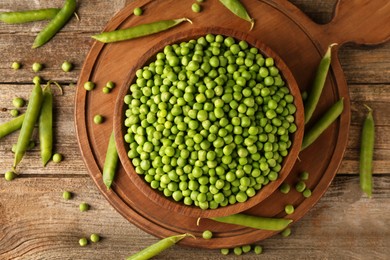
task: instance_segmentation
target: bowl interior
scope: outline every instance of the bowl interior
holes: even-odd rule
[[[289,174],[296,160],[301,148],[304,128],[304,123],[303,106],[299,89],[295,80],[291,72],[283,61],[274,51],[259,40],[245,33],[236,31],[230,29],[215,27],[205,27],[184,31],[164,39],[148,51],[131,69],[124,83],[120,88],[115,107],[114,120],[114,130],[118,153],[122,164],[126,172],[135,186],[151,200],[165,208],[169,209],[176,213],[183,214],[192,217],[210,217],[225,216],[245,211],[256,205],[265,199],[275,191]],[[255,195],[244,202],[225,206],[214,209],[203,210],[196,206],[188,206],[181,202],[177,202],[170,198],[166,197],[160,192],[151,188],[149,184],[144,180],[142,175],[137,174],[128,156],[128,146],[123,139],[128,130],[124,125],[126,105],[123,100],[125,96],[129,93],[129,87],[136,78],[136,71],[140,68],[154,60],[157,53],[163,50],[164,46],[191,40],[208,34],[230,36],[238,40],[245,40],[252,46],[257,48],[263,55],[273,58],[276,66],[279,70],[282,77],[294,98],[294,105],[296,106],[295,121],[297,128],[296,132],[290,135],[290,139],[292,143],[287,156],[283,159],[282,168],[279,173],[278,179],[269,183],[258,191]]]

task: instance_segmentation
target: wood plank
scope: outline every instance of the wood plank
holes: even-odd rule
[[[90,178],[49,178],[21,178],[11,182],[0,181],[0,255],[2,259],[45,259],[49,258],[74,259],[121,259],[158,240],[129,223],[112,208],[98,191]],[[390,216],[382,213],[390,210],[389,200],[390,196],[390,176],[374,177],[374,194],[371,200],[364,197],[359,189],[358,177],[338,176],[320,202],[300,221],[292,226],[293,234],[290,238],[282,238],[278,235],[259,243],[264,246],[264,257],[271,259],[283,258],[287,255],[297,258],[309,259],[320,255],[324,259],[385,259],[390,252],[389,241],[390,229],[387,224],[390,220]],[[216,250],[203,250],[175,247],[163,253],[159,259],[189,259],[195,257],[199,259],[228,259]],[[78,246],[78,239],[95,232],[101,234],[103,240],[99,243],[82,248]],[[78,205],[84,201],[92,205],[89,212],[79,212]],[[66,201],[61,198],[64,190],[72,191],[75,195],[72,200]],[[259,259],[251,253],[246,255],[244,259]],[[360,249],[364,244],[364,250]]]

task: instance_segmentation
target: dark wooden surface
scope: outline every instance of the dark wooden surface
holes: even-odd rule
[[[33,86],[30,81],[35,74],[31,70],[31,64],[36,61],[45,64],[45,69],[39,73],[43,78],[56,80],[64,86],[64,96],[55,96],[56,116],[54,127],[56,141],[55,150],[64,154],[64,161],[59,164],[50,163],[45,169],[40,166],[38,146],[32,150],[20,165],[20,177],[12,182],[4,182],[3,174],[12,163],[11,145],[16,142],[17,133],[0,140],[0,169],[2,169],[0,183],[0,259],[121,259],[158,240],[131,224],[115,211],[99,192],[88,174],[77,145],[74,123],[74,108],[75,86],[84,60],[93,42],[89,36],[100,31],[114,14],[131,1],[79,1],[78,11],[81,21],[74,19],[48,44],[38,50],[31,50],[32,43],[37,32],[44,26],[44,22],[21,25],[10,25],[0,24],[0,48],[2,55],[0,62],[0,109],[0,123],[10,118],[8,109],[12,108],[12,98],[18,96],[27,98]],[[339,51],[339,57],[350,91],[352,116],[348,146],[337,176],[325,195],[302,220],[294,224],[292,237],[282,238],[278,235],[261,242],[264,248],[264,257],[271,259],[385,259],[390,253],[389,203],[390,179],[390,163],[388,159],[390,154],[390,116],[390,42],[376,46],[365,46],[345,45]],[[358,167],[360,131],[364,113],[363,104],[368,104],[375,110],[374,115],[377,125],[374,161],[374,191],[372,199],[367,199],[359,190]],[[292,0],[295,4],[317,23],[325,23],[331,20],[332,9],[335,1]],[[176,247],[163,253],[157,259],[232,259],[237,257],[221,256],[218,250],[204,250]],[[0,11],[19,10],[61,6],[63,1],[16,1],[5,0],[0,3]],[[82,248],[78,246],[78,238],[99,232],[103,238],[101,242]],[[60,65],[66,59],[77,65],[71,73],[61,72]],[[91,211],[79,213],[78,205],[82,200],[91,204]],[[65,189],[75,193],[74,200],[64,201],[60,196]],[[17,72],[9,68],[13,61],[20,61],[25,66]],[[254,254],[247,254],[244,259],[258,259]],[[384,25],[383,30],[390,29]]]

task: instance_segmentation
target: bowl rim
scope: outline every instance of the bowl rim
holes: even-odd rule
[[[219,27],[200,27],[187,30],[162,39],[146,52],[130,69],[119,89],[114,111],[114,132],[115,140],[119,157],[126,173],[137,188],[142,192],[151,200],[156,203],[177,213],[196,218],[210,218],[231,215],[245,211],[255,206],[264,200],[276,190],[283,182],[289,174],[295,163],[301,148],[304,129],[304,124],[303,103],[298,85],[291,71],[279,55],[258,38],[241,31]],[[170,198],[166,197],[159,191],[154,189],[146,182],[142,176],[136,173],[130,159],[127,155],[128,146],[123,137],[127,129],[124,125],[124,115],[126,108],[123,98],[129,93],[129,86],[134,80],[136,75],[136,71],[152,61],[157,53],[163,50],[165,46],[205,36],[208,34],[221,35],[225,37],[231,36],[236,40],[245,40],[249,45],[258,48],[261,54],[274,59],[275,65],[279,70],[281,75],[294,98],[294,104],[297,108],[294,115],[297,128],[296,132],[290,135],[292,141],[292,145],[289,149],[288,155],[284,157],[278,179],[270,182],[265,186],[258,190],[255,195],[242,203],[238,202],[234,204],[221,207],[214,209],[208,209],[204,210],[199,207],[193,205],[189,206],[181,202],[177,202]]]

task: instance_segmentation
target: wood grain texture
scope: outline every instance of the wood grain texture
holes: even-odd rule
[[[132,0],[119,0],[107,1],[90,0],[78,2],[79,23],[74,19],[45,47],[34,51],[30,49],[36,33],[44,26],[44,22],[26,25],[6,25],[0,22],[0,48],[2,56],[0,63],[0,124],[10,118],[8,109],[12,108],[11,101],[14,96],[28,97],[32,86],[31,81],[34,74],[29,67],[37,60],[47,66],[40,74],[45,79],[54,79],[65,85],[65,96],[56,97],[56,116],[55,123],[56,149],[65,155],[65,161],[60,164],[50,163],[44,170],[39,164],[39,148],[34,148],[21,163],[21,177],[14,182],[8,184],[0,174],[0,259],[121,259],[158,240],[129,223],[112,208],[99,192],[88,175],[77,145],[73,118],[75,89],[66,86],[77,82],[82,64],[92,44],[90,35],[100,32],[112,16]],[[339,58],[350,90],[352,114],[350,134],[346,152],[337,176],[325,196],[304,218],[293,226],[293,235],[286,240],[276,236],[263,242],[265,258],[272,259],[386,259],[390,255],[389,244],[390,231],[388,226],[389,218],[390,166],[389,106],[390,80],[390,42],[376,46],[365,46],[345,45],[339,51]],[[361,104],[369,104],[375,108],[375,119],[378,125],[374,163],[374,198],[370,200],[362,196],[358,186],[358,163],[361,123],[365,112]],[[335,0],[290,0],[317,23],[324,24],[331,20]],[[216,250],[203,250],[175,247],[155,259],[239,259],[243,257],[222,256]],[[0,4],[0,11],[21,10],[48,7],[58,7],[64,4],[62,0],[45,1],[3,0]],[[0,140],[0,169],[4,172],[12,163],[10,148],[17,138],[17,134],[13,134]],[[78,239],[93,232],[99,232],[104,238],[101,243],[82,248],[78,246]],[[61,72],[60,65],[66,59],[75,64],[75,70],[70,73]],[[76,193],[74,200],[66,202],[61,199],[62,190],[70,190]],[[91,204],[92,210],[81,215],[77,207],[82,200]],[[19,71],[10,70],[11,62],[20,60],[25,67]],[[244,259],[259,259],[252,254],[247,254]]]

